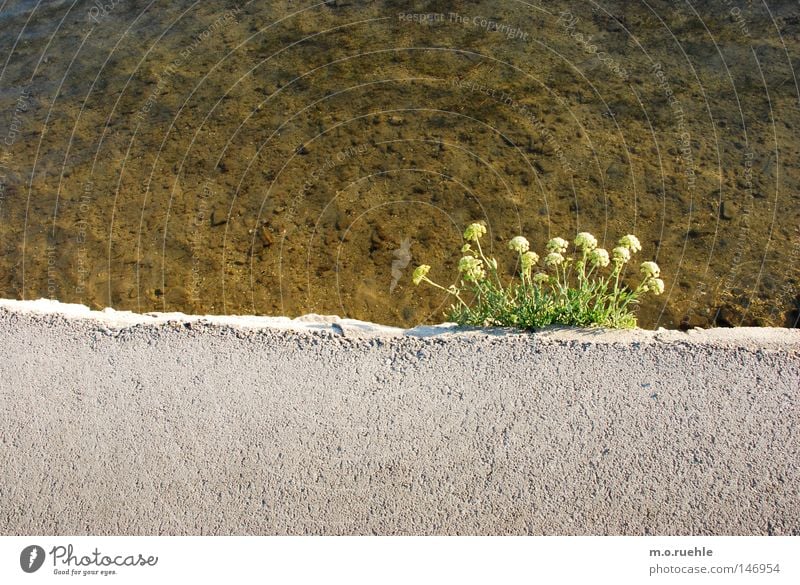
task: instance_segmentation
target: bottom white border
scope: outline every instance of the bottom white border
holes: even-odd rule
[[[93,537],[0,536],[0,583],[116,583],[218,583],[345,583],[349,585],[395,583],[695,583],[800,583],[797,567],[800,545],[798,537],[375,537]],[[21,565],[38,562],[39,550],[44,550],[46,557],[35,572],[26,572]],[[720,571],[718,567],[735,567],[737,571]]]

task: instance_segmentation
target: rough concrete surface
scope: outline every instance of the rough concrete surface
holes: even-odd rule
[[[529,334],[500,331],[457,331],[450,327],[391,330],[343,320],[312,318],[279,327],[170,315],[158,317],[77,313],[33,303],[1,301],[0,316],[0,534],[800,534],[800,427],[800,331],[771,329],[605,332],[555,329]]]

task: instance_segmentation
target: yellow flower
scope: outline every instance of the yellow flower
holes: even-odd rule
[[[476,282],[483,280],[485,277],[485,271],[482,260],[476,258],[472,256],[468,255],[461,258],[459,262],[458,269],[463,275],[464,280]]]
[[[656,263],[651,261],[647,261],[642,263],[640,267],[641,272],[647,277],[651,277],[656,278],[660,276],[660,268]]]
[[[547,251],[557,253],[560,255],[565,253],[569,244],[567,241],[559,237],[557,237],[550,240],[547,244]]]
[[[580,232],[576,237],[574,242],[577,248],[584,251],[589,251],[594,250],[597,246],[597,240],[591,233],[587,232]]]
[[[522,270],[525,275],[530,275],[532,268],[539,260],[539,256],[535,252],[527,251],[521,255],[521,266]]]
[[[522,236],[517,236],[510,240],[508,245],[510,249],[519,253],[519,254],[523,254],[527,252],[530,248],[528,240]]]
[[[605,267],[609,265],[610,261],[608,252],[605,249],[599,248],[591,251],[588,257],[590,263],[595,266]]]
[[[477,242],[482,236],[486,234],[486,228],[484,225],[477,223],[471,223],[467,228],[464,233],[464,239],[468,241],[473,241]]]
[[[630,234],[622,237],[619,241],[619,246],[627,248],[633,253],[641,251],[642,247],[640,241],[635,235]]]
[[[412,281],[414,285],[419,285],[422,280],[426,277],[431,268],[429,265],[423,265],[425,264],[419,266],[414,270],[413,274]]]
[[[471,247],[469,243],[466,243],[462,246],[461,251],[462,253],[466,253],[470,251],[471,251]]]

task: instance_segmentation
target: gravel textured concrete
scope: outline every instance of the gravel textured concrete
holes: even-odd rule
[[[496,331],[457,332],[448,327],[393,330],[342,320],[273,321],[266,329],[257,321],[207,321],[172,315],[157,317],[62,313],[43,304],[0,301],[0,534],[800,534],[800,331],[771,329],[612,332],[556,330],[525,334]]]

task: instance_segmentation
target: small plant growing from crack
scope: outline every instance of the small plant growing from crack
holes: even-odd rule
[[[428,276],[431,266],[422,264],[415,269],[412,280],[416,286],[423,282],[449,293],[455,301],[446,314],[449,319],[463,326],[508,326],[526,329],[538,328],[552,324],[617,328],[635,328],[637,321],[632,309],[646,292],[658,295],[664,292],[664,283],[660,276],[660,267],[653,261],[640,263],[641,281],[632,291],[620,282],[623,270],[632,257],[643,248],[635,235],[623,236],[611,253],[597,245],[597,239],[589,232],[578,233],[574,241],[575,251],[568,254],[569,242],[559,237],[551,239],[546,246],[547,252],[542,259],[543,269],[533,273],[540,264],[540,256],[532,251],[526,238],[518,235],[509,241],[508,248],[517,254],[519,271],[504,283],[498,272],[498,261],[494,258],[486,258],[479,239],[486,233],[485,225],[473,223],[466,228],[459,264],[459,283],[445,287],[431,280]]]

